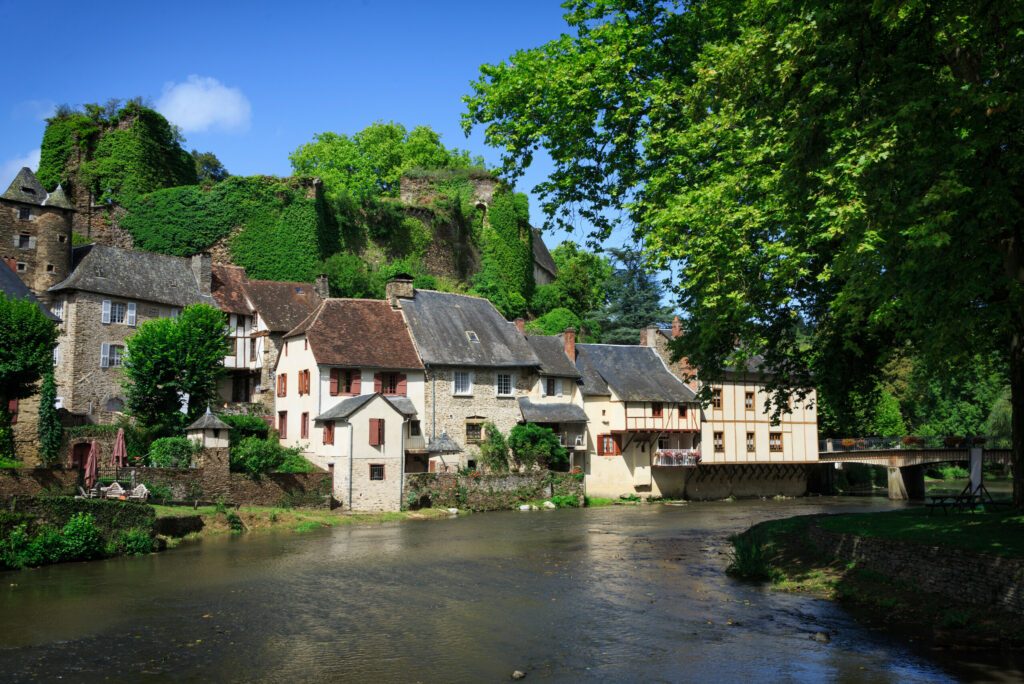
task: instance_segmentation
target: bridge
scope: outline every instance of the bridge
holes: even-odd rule
[[[981,484],[981,467],[983,462],[1012,464],[1012,450],[1005,448],[984,448],[986,440],[975,438],[962,439],[905,437],[900,438],[854,438],[821,440],[819,447],[819,462],[858,463],[887,467],[889,498],[895,500],[923,500],[925,496],[924,473],[927,465],[949,462],[962,462],[968,464],[973,491]]]

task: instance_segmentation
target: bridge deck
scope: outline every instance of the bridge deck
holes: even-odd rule
[[[947,462],[968,462],[970,458],[970,448],[935,448],[933,449],[873,449],[825,452],[819,452],[819,462],[860,463],[892,467],[902,467]],[[1011,464],[1012,453],[1010,449],[984,449],[984,462]]]

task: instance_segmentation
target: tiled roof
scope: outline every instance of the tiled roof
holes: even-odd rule
[[[407,369],[419,369],[423,367],[401,313],[384,300],[350,299],[327,299],[311,314],[291,331],[287,336],[306,334],[317,363],[332,366]]]
[[[565,354],[563,339],[558,336],[527,336],[527,340],[533,351],[540,361],[540,375],[578,378],[581,374]]]
[[[416,290],[413,298],[400,300],[402,309],[423,363],[428,365],[512,367],[539,366],[540,362],[523,335],[512,324],[505,320],[489,301],[483,298],[425,290]],[[477,341],[471,341],[471,334],[475,334]]]
[[[518,401],[520,410],[524,421],[536,423],[570,423],[589,422],[584,410],[581,406],[566,402],[557,402],[535,403],[531,401],[526,397],[520,397]]]
[[[59,320],[55,315],[36,298],[15,272],[0,260],[0,293],[2,293],[9,299],[25,299],[37,304],[47,317],[55,321]]]
[[[583,395],[608,395],[610,388],[622,401],[694,402],[695,393],[670,372],[654,349],[645,346],[593,344],[578,344],[577,348],[577,366],[584,375]]]
[[[248,301],[246,290],[247,279],[245,270],[241,267],[221,264],[214,264],[211,269],[212,273],[212,295],[216,301],[219,308],[228,313],[249,315],[253,313]]]
[[[49,289],[53,292],[71,290],[76,290],[184,307],[196,303],[216,304],[212,296],[201,294],[191,259],[144,252],[131,251],[105,245],[95,244],[73,249],[73,270],[70,276]]]
[[[321,303],[321,298],[316,294],[313,285],[304,283],[258,280],[248,280],[245,287],[250,303],[272,332],[286,332],[296,327]]]
[[[54,206],[71,210],[72,207],[60,185],[51,193],[47,193],[35,175],[29,167],[23,167],[0,198],[40,206]]]
[[[553,276],[557,276],[558,270],[552,256],[542,238],[542,232],[538,229],[533,229],[533,237],[532,241],[533,259],[536,264],[548,272]]]

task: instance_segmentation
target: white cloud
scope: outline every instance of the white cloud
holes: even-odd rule
[[[38,168],[40,157],[40,149],[36,148],[25,155],[21,157],[17,157],[3,161],[0,165],[0,192],[3,192],[23,166],[27,166],[34,171]]]
[[[185,132],[201,132],[213,128],[229,131],[243,131],[249,128],[252,106],[240,89],[227,87],[214,78],[195,75],[190,75],[183,83],[166,83],[156,106],[157,110]]]

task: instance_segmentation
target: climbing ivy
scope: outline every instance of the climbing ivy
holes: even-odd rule
[[[533,295],[534,283],[533,278],[532,231],[529,222],[528,198],[522,193],[499,192],[495,194],[482,233],[482,268],[474,280],[474,290],[491,301],[507,318],[525,314],[527,303]]]
[[[66,113],[48,119],[41,146],[39,166],[36,175],[41,184],[49,191],[53,191],[59,184],[68,184],[68,161],[77,153],[86,153],[93,137],[101,128],[94,120],[82,113]]]

